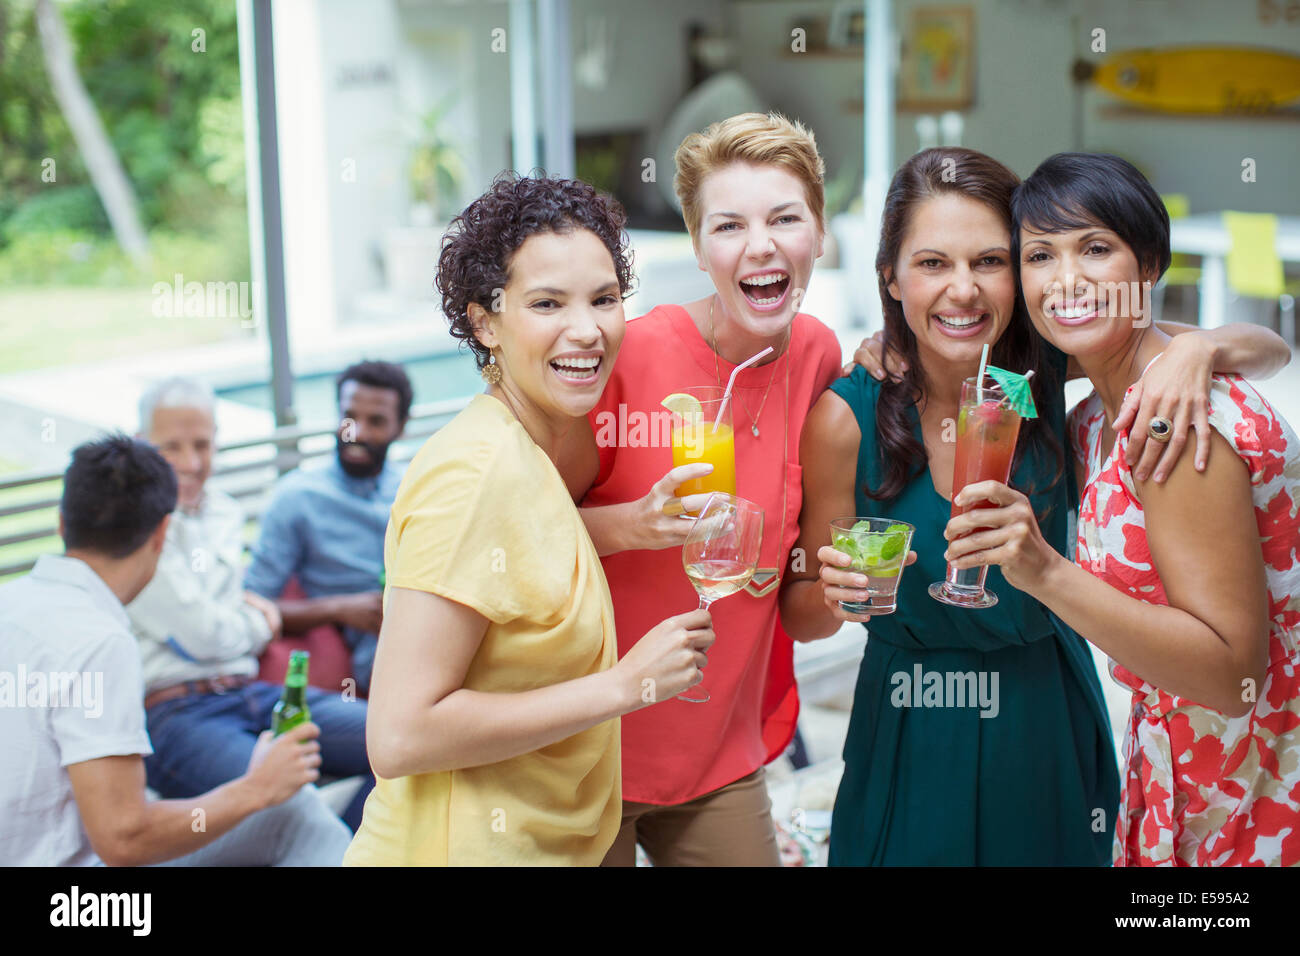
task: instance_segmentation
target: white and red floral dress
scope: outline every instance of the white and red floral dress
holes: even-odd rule
[[[1269,660],[1265,682],[1250,713],[1236,719],[1160,690],[1111,660],[1112,678],[1132,691],[1132,709],[1124,746],[1120,805],[1113,855],[1115,865],[1300,865],[1300,548],[1300,438],[1247,381],[1237,376],[1215,376],[1212,383],[1210,422],[1247,464],[1266,574],[1270,617]],[[1144,512],[1123,456],[1128,433],[1120,432],[1114,449],[1101,448],[1104,408],[1095,392],[1073,409],[1068,432],[1088,474],[1079,507],[1076,562],[1115,588],[1150,604],[1169,604],[1147,541]]]

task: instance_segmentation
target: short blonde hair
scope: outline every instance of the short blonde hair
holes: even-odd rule
[[[792,174],[803,183],[807,203],[819,226],[824,228],[824,161],[818,152],[812,132],[801,124],[774,112],[765,114],[752,112],[733,116],[715,123],[701,132],[688,135],[676,151],[674,189],[680,203],[687,228],[693,240],[697,239],[702,215],[699,200],[702,183],[708,175],[737,162],[776,166]]]

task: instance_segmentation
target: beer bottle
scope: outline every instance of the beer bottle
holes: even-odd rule
[[[304,650],[296,650],[291,653],[282,696],[273,708],[271,728],[273,735],[277,736],[297,726],[310,720],[310,712],[305,699],[307,683],[309,659],[309,652]]]

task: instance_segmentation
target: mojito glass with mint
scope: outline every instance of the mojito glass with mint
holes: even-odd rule
[[[886,518],[868,517],[843,517],[831,521],[831,546],[851,558],[851,570],[865,574],[868,580],[867,592],[869,600],[864,602],[839,601],[842,610],[855,614],[872,613],[877,614],[892,613],[896,607],[896,592],[914,530],[912,525]]]

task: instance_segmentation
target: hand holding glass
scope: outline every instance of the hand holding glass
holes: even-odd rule
[[[683,547],[682,558],[685,571],[700,598],[699,608],[707,610],[714,601],[737,592],[749,582],[759,562],[764,516],[763,510],[754,503],[730,494],[713,493],[696,519]],[[700,684],[677,698],[689,702],[706,702],[711,698]]]
[[[986,377],[982,389],[978,388],[976,378],[972,377],[963,382],[957,433],[950,519],[978,508],[991,507],[988,501],[977,501],[960,508],[955,503],[956,496],[968,485],[988,480],[1008,484],[1021,418],[1009,405],[1003,390],[992,378]],[[988,565],[958,570],[949,565],[945,581],[931,584],[929,594],[940,602],[960,607],[985,608],[996,605],[998,597],[984,588]]]
[[[840,609],[852,614],[888,614],[896,610],[896,593],[909,551],[914,527],[908,523],[873,517],[843,517],[831,521],[831,542],[834,549],[849,556],[851,563],[849,569],[867,576],[867,600],[861,602],[839,600]]]

